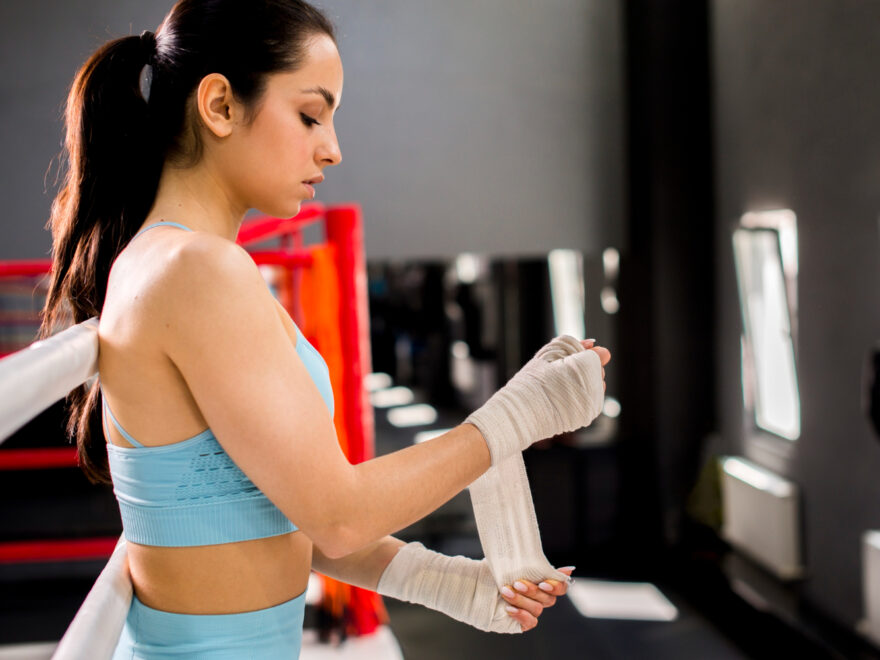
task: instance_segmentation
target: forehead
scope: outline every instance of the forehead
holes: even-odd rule
[[[341,60],[334,42],[327,35],[318,35],[306,41],[305,55],[302,65],[296,71],[279,73],[271,76],[270,85],[280,92],[300,96],[306,99],[311,97],[320,102],[326,102],[333,107],[338,106],[342,92],[343,80],[343,72]]]

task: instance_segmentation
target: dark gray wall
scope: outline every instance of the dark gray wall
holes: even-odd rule
[[[769,3],[762,0],[715,0],[711,4],[714,53],[716,176],[718,218],[717,261],[719,287],[719,404],[725,448],[743,454],[797,482],[803,490],[805,545],[808,577],[803,589],[808,602],[849,626],[861,617],[860,535],[865,529],[880,528],[880,448],[860,409],[860,383],[866,351],[880,336],[880,243],[877,236],[880,199],[880,88],[877,84],[877,64],[880,60],[880,4],[858,0],[807,0]],[[768,436],[755,437],[743,423],[739,368],[739,314],[730,242],[730,226],[744,211],[789,207],[797,214],[800,235],[799,322],[799,378],[802,408],[802,437],[794,443]]]
[[[325,0],[321,3],[337,23],[346,79],[337,127],[344,159],[318,191],[324,202],[360,200],[365,210],[367,251],[370,258],[444,256],[464,251],[481,251],[499,254],[536,254],[560,246],[594,251],[620,242],[623,201],[622,35],[620,2],[604,0],[559,0],[537,3],[526,0],[493,0],[414,3],[401,0]],[[53,188],[43,178],[62,138],[60,116],[67,88],[76,69],[98,45],[109,38],[156,28],[172,2],[42,0],[0,3],[0,142],[3,152],[0,192],[6,204],[0,225],[0,259],[46,256],[51,243],[45,229]]]
[[[155,28],[171,4],[130,0],[91,0],[87,2],[66,2],[62,0],[37,0],[33,2],[5,0],[0,3],[0,196],[3,200],[3,210],[0,214],[0,259],[42,258],[48,255],[52,239],[45,228],[54,191],[54,175],[58,168],[49,166],[61,149],[64,102],[73,77],[79,67],[95,49],[111,38]]]

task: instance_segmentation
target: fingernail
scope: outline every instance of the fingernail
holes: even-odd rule
[[[538,587],[546,592],[550,592],[554,589],[553,588],[549,583],[545,582],[538,583]]]
[[[520,611],[516,608],[511,606],[506,606],[505,608],[508,613],[511,614],[515,614],[519,612]]]
[[[513,586],[516,590],[522,592],[520,593],[525,593],[529,590],[528,589],[525,584],[522,583],[518,581],[516,581]]]
[[[596,343],[596,339],[592,338],[588,339],[587,339],[584,341]]]
[[[556,570],[561,571],[569,570],[572,572],[574,571],[576,567],[574,566],[566,566],[564,567],[559,568]]]
[[[514,598],[516,594],[508,587],[504,585],[501,589],[502,594],[508,598]]]

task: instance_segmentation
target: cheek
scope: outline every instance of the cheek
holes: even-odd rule
[[[316,173],[310,158],[308,135],[304,126],[300,129],[293,120],[266,122],[255,123],[247,139],[243,141],[231,159],[237,176],[247,190],[246,196],[265,201],[274,197],[280,201],[291,196],[303,195],[304,192],[298,184],[304,179]]]
[[[266,124],[254,135],[256,142],[256,151],[265,160],[260,168],[270,180],[288,180],[292,178],[299,182],[312,172],[309,168],[309,131],[299,120],[288,116]],[[304,165],[308,172],[303,172]]]

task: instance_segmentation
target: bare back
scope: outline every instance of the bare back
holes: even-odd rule
[[[212,241],[223,240],[168,227],[156,227],[138,238],[120,254],[112,269],[100,322],[99,375],[109,406],[124,427],[147,447],[171,444],[196,435],[208,427],[182,375],[160,345],[161,329],[156,319],[168,316],[156,314],[156,305],[170,305],[174,302],[156,296],[154,284],[184,241]],[[136,596],[147,605],[163,611],[196,614],[221,614],[256,610],[286,602],[305,591],[311,564],[312,541],[300,531],[260,539],[213,545],[185,547],[158,547],[128,542],[128,559]],[[294,346],[297,340],[296,330],[286,311],[278,304],[278,316]],[[112,425],[104,426],[113,445],[132,447]]]

